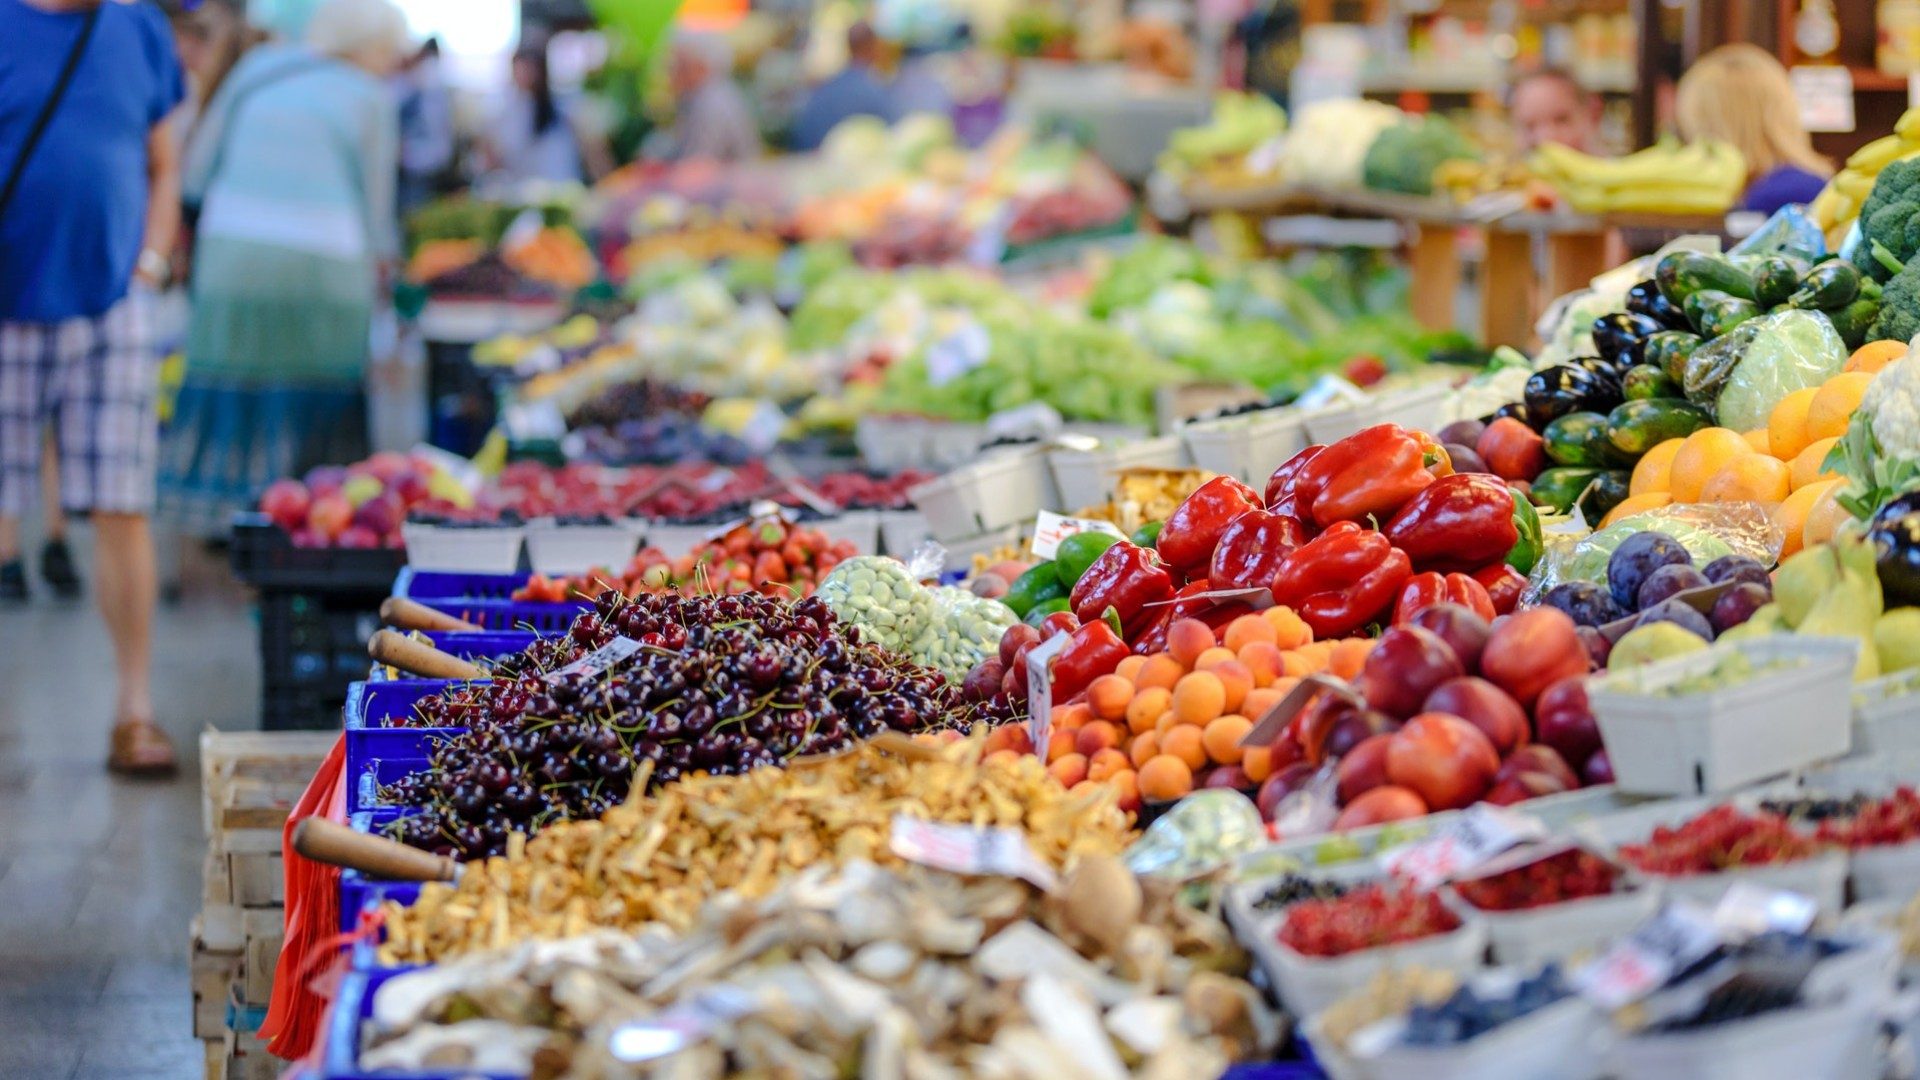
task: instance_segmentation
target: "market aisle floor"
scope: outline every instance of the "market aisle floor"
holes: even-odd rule
[[[192,1035],[187,963],[189,922],[199,908],[202,837],[196,737],[206,725],[238,730],[256,726],[258,678],[252,615],[244,599],[230,590],[200,588],[182,604],[162,606],[156,625],[156,688],[162,722],[183,749],[180,775],[170,782],[134,783],[110,779],[103,766],[111,702],[107,639],[90,601],[64,604],[39,596],[26,608],[0,608],[0,1033],[0,1076],[10,1080],[195,1079],[203,1074],[202,1046]]]

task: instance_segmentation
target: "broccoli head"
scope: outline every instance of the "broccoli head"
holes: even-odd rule
[[[1903,265],[1920,253],[1920,159],[1894,161],[1880,172],[1860,210],[1861,246],[1854,256],[1855,264],[1865,273],[1882,282],[1888,281],[1896,271],[1886,263],[1887,257]]]
[[[1885,340],[1910,341],[1920,330],[1920,260],[1914,260],[1888,281],[1883,290],[1880,310],[1868,332],[1867,340]]]
[[[1478,155],[1471,143],[1444,117],[1433,116],[1407,118],[1377,135],[1363,160],[1363,184],[1369,188],[1424,196],[1433,193],[1433,171],[1446,160],[1476,160]]]

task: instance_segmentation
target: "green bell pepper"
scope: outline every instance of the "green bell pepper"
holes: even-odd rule
[[[1519,491],[1509,488],[1514,503],[1513,520],[1519,538],[1507,554],[1505,562],[1523,574],[1529,574],[1544,552],[1543,530],[1537,512],[1529,498]]]

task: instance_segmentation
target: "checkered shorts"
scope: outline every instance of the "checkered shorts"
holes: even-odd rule
[[[137,287],[103,315],[52,323],[0,322],[0,514],[23,516],[34,504],[45,432],[52,430],[58,447],[61,504],[70,511],[150,512],[154,499],[158,431],[156,409],[160,356],[152,333],[152,295]]]

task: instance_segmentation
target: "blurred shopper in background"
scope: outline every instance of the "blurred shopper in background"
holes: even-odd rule
[[[916,113],[928,113],[951,117],[954,107],[954,99],[940,72],[940,56],[937,51],[922,45],[906,46],[898,69],[889,88],[896,116],[904,116]]]
[[[249,51],[211,102],[185,168],[186,196],[200,207],[185,378],[162,454],[162,500],[167,517],[187,535],[215,537],[225,534],[233,512],[251,505],[268,482],[324,463],[355,460],[367,453],[367,412],[364,388],[371,320],[383,263],[396,256],[394,191],[397,175],[397,118],[385,81],[406,54],[407,30],[403,14],[388,0],[324,0],[305,31],[305,45],[266,44]]]
[[[176,134],[183,140],[190,140],[198,116],[252,41],[254,31],[247,25],[243,11],[234,0],[200,0],[173,16],[176,44],[187,78],[189,97],[176,123]]]
[[[1541,67],[1522,74],[1511,85],[1508,96],[1508,108],[1519,153],[1526,154],[1544,144],[1557,144],[1589,154],[1602,153],[1599,134],[1603,103],[1599,96],[1586,89],[1568,72],[1558,68]]]
[[[559,98],[553,86],[545,47],[523,47],[512,59],[512,87],[489,129],[484,148],[494,179],[511,183],[534,181],[577,183],[600,177],[612,169],[611,157],[602,135],[585,129],[570,103]]]
[[[648,149],[648,156],[672,160],[703,159],[729,163],[757,159],[764,148],[747,98],[731,76],[732,54],[726,40],[713,33],[686,33],[675,38],[669,69],[669,82],[675,97],[676,113],[672,127]]]
[[[890,123],[899,116],[891,97],[876,71],[880,43],[871,27],[863,22],[855,22],[846,33],[847,63],[840,71],[816,87],[801,106],[794,120],[791,136],[794,149],[804,151],[818,149],[829,131],[843,120],[856,115],[872,115]]]
[[[440,194],[450,184],[455,164],[456,142],[452,97],[441,69],[439,38],[429,38],[394,77],[399,106],[399,209],[402,216]]]
[[[174,749],[155,721],[150,685],[151,627],[156,595],[155,555],[148,517],[154,496],[158,356],[149,331],[150,292],[164,277],[180,210],[177,150],[167,120],[186,92],[167,21],[156,6],[97,0],[0,0],[0,34],[8,57],[0,84],[0,575],[24,589],[18,522],[32,506],[50,426],[59,458],[59,503],[70,512],[91,514],[95,531],[97,595],[114,647],[117,687],[109,766],[131,774],[173,770]]]
[[[1752,44],[1729,44],[1703,55],[1681,78],[1676,93],[1675,118],[1682,137],[1689,140],[1717,140],[1731,144],[1745,156],[1750,178],[1740,203],[1741,208],[1769,215],[1787,204],[1811,202],[1834,172],[1831,163],[1815,151],[1801,121],[1799,107],[1787,71],[1773,55]]]

